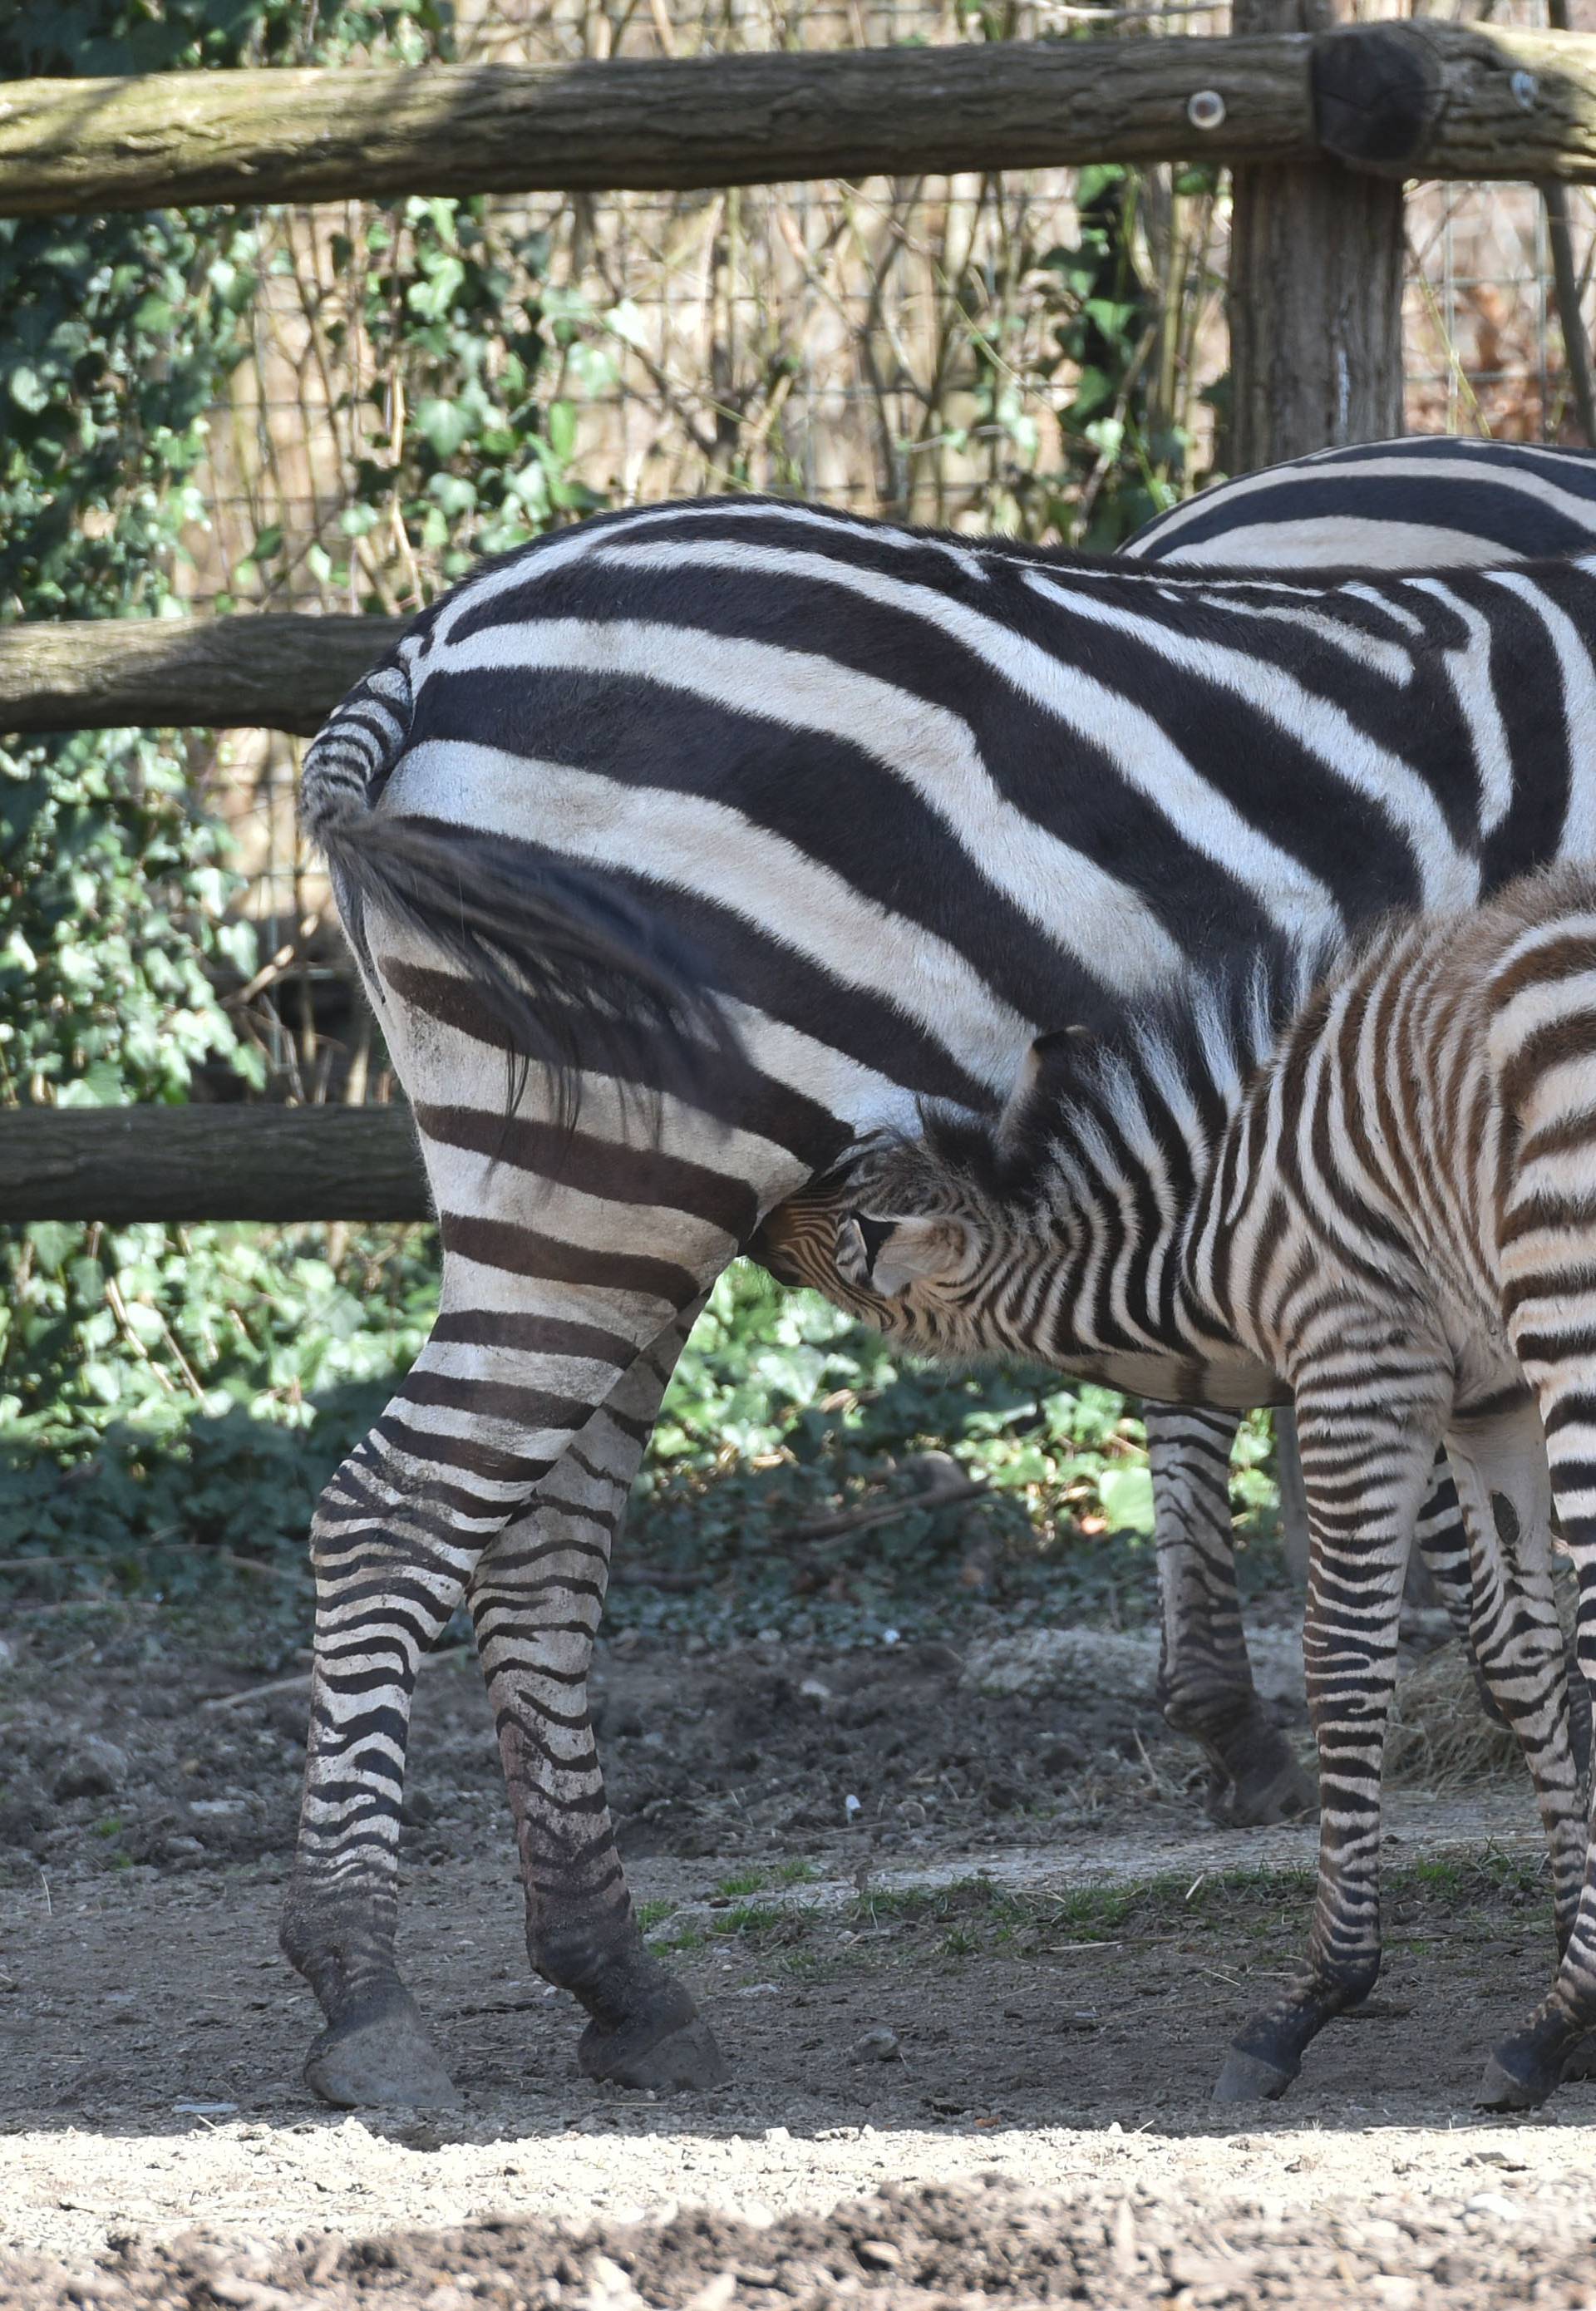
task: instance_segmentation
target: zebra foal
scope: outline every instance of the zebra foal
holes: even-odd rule
[[[1517,882],[1483,909],[1391,918],[1328,971],[1303,958],[1220,976],[1102,1037],[1042,1037],[996,1124],[930,1118],[926,1138],[859,1151],[837,1247],[842,1273],[895,1304],[896,1321],[949,1352],[1023,1354],[1145,1388],[1149,1363],[1171,1398],[1295,1403],[1313,1541],[1304,1637],[1308,1698],[1321,1766],[1321,1838],[1318,1894],[1304,1975],[1243,2028],[1216,2089],[1220,2100],[1280,2094],[1322,2024],[1371,1992],[1381,1965],[1378,1879],[1381,1767],[1407,1556],[1438,1443],[1452,1456],[1470,1542],[1477,1657],[1533,1775],[1551,1852],[1559,1968],[1550,1994],[1487,2064],[1483,2097],[1497,2107],[1540,2103],[1596,2018],[1596,1860],[1571,1754],[1563,1652],[1548,1570],[1554,1513],[1578,1575],[1577,1649],[1587,1710],[1596,1700],[1596,873],[1571,867]]]

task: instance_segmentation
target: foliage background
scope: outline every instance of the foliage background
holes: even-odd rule
[[[792,313],[746,313],[728,287],[689,380],[598,228],[582,264],[535,214],[484,202],[414,199],[306,215],[208,210],[127,219],[1,221],[0,616],[161,616],[288,598],[388,610],[413,607],[468,565],[614,495],[593,455],[594,425],[624,364],[643,362],[661,409],[680,414],[716,486],[815,484],[782,414],[796,358],[791,321],[847,282],[834,267]],[[0,1251],[0,1580],[41,1602],[83,1592],[184,1593],[216,1573],[294,1563],[316,1491],[423,1339],[435,1292],[431,1232],[65,1226],[10,1230]],[[622,1618],[842,1627],[888,1614],[907,1627],[1061,1580],[1082,1605],[1116,1616],[1144,1609],[1151,1571],[1140,1544],[1152,1522],[1140,1430],[1119,1399],[1007,1372],[974,1377],[900,1371],[876,1339],[744,1269],[726,1278],[682,1367],[633,1519],[632,1549],[661,1582],[621,1592]],[[296,860],[287,911],[309,929],[279,967],[276,922],[249,906],[257,831],[229,809],[225,757],[198,734],[118,732],[33,743],[0,753],[0,1097],[9,1103],[370,1095],[384,1071]],[[938,296],[929,336],[887,282],[906,257],[900,214],[846,187],[843,228],[897,366],[859,388],[884,504],[1112,544],[1184,485],[1212,399],[1196,341],[1217,216],[1213,180],[1085,171],[1063,211],[991,179],[945,202],[929,272]],[[314,6],[294,0],[22,0],[0,27],[0,75],[450,56],[459,27],[433,0]],[[262,319],[287,301],[337,454],[335,479],[275,462],[284,432],[263,406]],[[692,245],[732,283],[781,221],[734,196],[685,205]],[[947,1449],[992,1491],[958,1512],[913,1506],[927,1447]],[[806,1539],[826,1512],[884,1496],[908,1504],[889,1523]],[[1264,1527],[1270,1497],[1261,1430],[1249,1441],[1243,1503]],[[1019,20],[972,13],[962,36],[1004,38]],[[801,265],[815,270],[815,226],[798,223]]]

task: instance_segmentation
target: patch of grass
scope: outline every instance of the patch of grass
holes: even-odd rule
[[[760,1892],[765,1886],[765,1873],[757,1868],[732,1874],[720,1881],[716,1889],[718,1896],[728,1898],[742,1897]]]
[[[1159,1901],[1164,1890],[1161,1882],[1155,1886],[1088,1886],[1051,1899],[1051,1914],[1037,1922],[1087,1940],[1109,1938],[1130,1918],[1148,1895]]]
[[[636,1905],[636,1914],[641,1929],[646,1933],[661,1924],[675,1914],[679,1905],[673,1900],[652,1900]]]
[[[783,1887],[818,1881],[823,1874],[815,1863],[805,1858],[798,1858],[781,1863],[774,1872],[775,1883]]]
[[[1418,1888],[1439,1895],[1456,1896],[1461,1894],[1466,1876],[1465,1863],[1459,1856],[1445,1856],[1422,1860],[1408,1866],[1406,1873]]]
[[[756,1936],[785,1928],[789,1930],[805,1921],[806,1914],[750,1903],[742,1903],[728,1910],[715,1914],[711,1922],[711,1932],[718,1936],[735,1935]]]
[[[897,1887],[868,1892],[838,1908],[744,1900],[710,1916],[707,1933],[688,1927],[653,1947],[673,1954],[737,1938],[764,1963],[798,1980],[823,1980],[940,1958],[964,1960],[1004,1952],[1042,1961],[1072,1949],[1138,1946],[1211,1953],[1251,1942],[1261,1960],[1270,1950],[1293,1951],[1307,1932],[1315,1872],[1307,1866],[1164,1873],[1138,1882],[1081,1887],[1050,1892],[1012,1889],[982,1877],[969,1877],[938,1887]],[[1388,1950],[1500,1922],[1504,1908],[1549,1909],[1549,1890],[1541,1857],[1491,1851],[1405,1864],[1384,1873]]]

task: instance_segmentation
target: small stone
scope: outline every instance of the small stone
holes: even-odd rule
[[[896,2032],[884,2026],[873,2028],[861,2036],[854,2044],[850,2051],[850,2060],[856,2062],[893,2061],[901,2059],[900,2041]]]
[[[1465,2212],[1500,2222],[1516,2224],[1524,2219],[1525,2210],[1499,2193],[1479,2193],[1468,2199],[1465,2203]]]
[[[173,1862],[203,1857],[205,1850],[201,1841],[195,1837],[187,1836],[171,1836],[163,1840],[161,1851],[164,1858]]]
[[[857,2260],[868,2270],[894,2270],[902,2267],[903,2256],[901,2250],[891,2242],[876,2238],[857,2241],[854,2250]]]
[[[57,1802],[112,1794],[126,1782],[129,1766],[126,1753],[116,1745],[96,1735],[83,1736],[70,1754],[59,1764],[51,1789]]]

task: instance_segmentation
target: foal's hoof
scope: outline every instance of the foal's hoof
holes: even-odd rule
[[[1548,2066],[1504,2046],[1487,2062],[1478,2100],[1480,2107],[1496,2112],[1536,2108],[1545,2102],[1556,2088],[1563,2072],[1561,2062]]]
[[[661,2036],[653,2036],[647,2018],[606,2033],[595,2021],[589,2024],[579,2044],[579,2064],[585,2076],[629,2087],[667,2092],[718,2086],[728,2078],[728,2068],[708,2022],[696,2016]]]
[[[337,2107],[393,2106],[457,2107],[461,2098],[434,2050],[414,2000],[404,1988],[397,1988],[361,2005],[341,2022],[328,2028],[314,2044],[303,2071],[306,2083],[323,2100]]]
[[[1284,2070],[1263,2058],[1234,2046],[1229,2050],[1211,2099],[1218,2105],[1278,2099],[1298,2074],[1296,2069]]]

